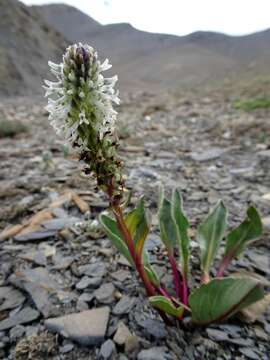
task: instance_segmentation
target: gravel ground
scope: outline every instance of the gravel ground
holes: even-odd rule
[[[124,259],[117,253],[95,222],[97,215],[107,207],[106,198],[95,191],[95,182],[80,173],[82,166],[71,151],[55,135],[48,123],[47,116],[40,102],[29,99],[0,102],[0,117],[13,121],[18,120],[29,126],[29,131],[10,138],[0,138],[0,354],[0,359],[120,359],[156,360],[175,359],[269,359],[270,315],[269,310],[251,323],[234,318],[225,324],[218,324],[205,328],[190,329],[166,327],[144,298],[144,290]],[[146,244],[156,269],[166,284],[171,285],[171,275],[166,266],[164,251],[159,241],[156,215],[158,186],[163,182],[168,192],[177,187],[182,191],[186,211],[192,224],[192,271],[196,280],[199,274],[198,249],[195,237],[195,227],[219,198],[223,199],[230,212],[229,225],[234,226],[242,220],[248,203],[255,203],[263,218],[265,229],[263,237],[249,248],[237,263],[233,263],[229,271],[253,271],[261,278],[269,291],[270,269],[269,263],[270,205],[270,129],[269,110],[258,110],[249,114],[233,108],[233,98],[221,92],[200,95],[195,94],[173,95],[140,93],[127,97],[119,110],[120,155],[124,161],[128,188],[132,190],[131,204],[135,204],[138,196],[145,194],[147,206],[152,214],[152,231]]]

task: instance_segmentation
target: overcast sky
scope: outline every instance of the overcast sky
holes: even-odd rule
[[[167,33],[179,35],[184,35],[197,30],[209,30],[227,33],[233,35],[238,35],[250,33],[268,28],[270,27],[270,0],[162,0],[57,0],[22,0],[27,4],[64,3],[72,5],[80,9],[98,21],[103,24],[122,22],[128,22],[138,29],[154,32]]]

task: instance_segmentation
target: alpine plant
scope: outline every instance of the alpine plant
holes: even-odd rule
[[[252,276],[242,275],[224,276],[231,261],[240,255],[248,244],[258,239],[262,233],[262,222],[256,209],[252,205],[248,208],[245,220],[237,227],[226,234],[227,210],[221,200],[198,227],[197,238],[201,254],[200,258],[202,275],[200,283],[191,290],[190,253],[189,222],[184,212],[182,196],[176,189],[169,200],[161,189],[158,213],[160,235],[172,274],[174,291],[167,291],[168,284],[164,284],[155,271],[149,260],[149,255],[144,246],[150,227],[149,217],[142,197],[134,209],[129,210],[125,196],[125,186],[122,173],[122,162],[117,155],[118,140],[115,129],[116,113],[112,104],[119,104],[118,92],[114,89],[118,76],[104,77],[103,73],[111,67],[108,61],[100,62],[97,52],[90,46],[79,43],[68,47],[60,64],[49,62],[50,70],[57,80],[53,82],[45,80],[45,88],[48,99],[47,109],[49,113],[49,119],[57,134],[68,141],[79,154],[81,160],[85,162],[85,172],[96,177],[98,188],[104,191],[108,197],[112,217],[104,214],[100,214],[100,222],[107,235],[119,251],[136,270],[145,287],[150,302],[167,324],[174,324],[182,321],[185,315],[189,316],[193,322],[202,325],[222,321],[263,298],[262,285],[258,279]],[[217,270],[212,267],[220,246],[225,238],[224,254],[219,262]]]

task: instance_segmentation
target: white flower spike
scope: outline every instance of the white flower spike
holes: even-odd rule
[[[123,187],[123,182],[121,172],[122,163],[117,159],[116,154],[117,141],[115,133],[115,124],[117,112],[113,109],[113,103],[119,104],[118,92],[114,88],[117,81],[117,75],[106,79],[102,73],[111,67],[107,58],[102,64],[98,59],[98,54],[92,47],[79,43],[68,47],[63,57],[63,63],[59,64],[49,62],[50,69],[52,73],[56,78],[55,82],[45,80],[45,96],[48,97],[48,104],[46,108],[49,113],[49,119],[57,134],[70,142],[80,153],[80,157],[87,165],[87,173],[91,172],[94,173],[97,179],[98,186],[106,192],[110,191],[118,196],[122,193]]]

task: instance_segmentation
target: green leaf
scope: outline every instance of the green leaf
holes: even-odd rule
[[[152,284],[156,287],[159,287],[160,285],[160,281],[157,274],[156,273],[152,267],[144,266],[145,271]]]
[[[174,247],[176,244],[176,235],[175,226],[172,218],[171,211],[171,202],[165,198],[163,189],[161,189],[160,194],[159,208],[158,213],[160,232],[161,239],[169,253],[172,254],[173,252]]]
[[[160,285],[160,280],[158,276],[153,268],[150,263],[149,254],[147,250],[145,248],[143,251],[143,260],[144,268],[148,276],[148,277],[154,286],[159,287]]]
[[[202,285],[189,296],[189,303],[192,313],[192,320],[196,323],[203,325],[206,325],[213,322],[219,322],[233,315],[242,309],[263,298],[264,294],[259,282],[251,278],[221,278],[212,280],[208,283]]]
[[[133,267],[133,260],[125,243],[117,226],[117,222],[112,219],[104,214],[100,214],[100,222],[104,230],[108,237],[112,242],[117,249],[129,262]]]
[[[239,256],[244,249],[247,244],[259,238],[262,234],[263,228],[260,216],[255,207],[252,206],[247,209],[247,216],[245,220],[237,227],[231,231],[228,235],[226,239],[225,257],[228,256],[231,258]]]
[[[182,316],[184,311],[184,307],[180,306],[179,307],[175,307],[171,301],[167,298],[163,296],[153,296],[149,298],[149,302],[150,302],[152,306],[158,309],[163,311],[169,315],[173,316],[178,317]]]
[[[189,223],[183,211],[182,202],[183,204],[182,198],[180,194],[177,190],[174,190],[172,197],[172,202],[171,213],[174,225],[179,248],[179,252],[181,256],[182,260],[182,266],[184,271],[184,275],[188,273],[189,246],[189,238],[188,233]]]
[[[144,243],[148,234],[150,230],[149,220],[148,220],[145,209],[144,203],[144,199],[142,198],[139,202],[138,206],[128,214],[125,217],[125,223],[134,241],[137,253],[141,254],[143,249]]]
[[[213,261],[221,242],[224,235],[226,225],[227,213],[226,209],[222,201],[219,201],[214,209],[209,214],[205,220],[199,225],[198,232],[197,236],[201,251],[201,265],[204,273],[208,275],[210,267]]]

